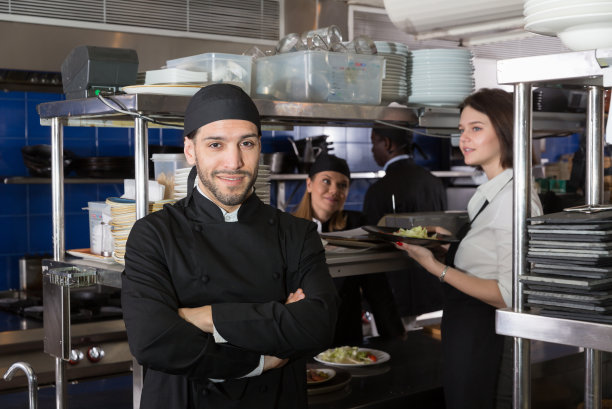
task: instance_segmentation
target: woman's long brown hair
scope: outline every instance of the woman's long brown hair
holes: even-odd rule
[[[311,198],[311,194],[306,190],[301,200],[296,209],[292,214],[297,217],[303,218],[311,221],[314,217],[314,213],[312,209]],[[346,227],[347,217],[341,209],[333,214],[332,215],[329,222],[329,231],[338,231],[342,230]]]

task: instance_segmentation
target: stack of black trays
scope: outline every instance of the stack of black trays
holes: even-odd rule
[[[526,305],[539,314],[554,317],[604,323],[612,323],[612,211],[608,210],[594,213],[562,212],[531,218],[528,226],[529,246],[527,260],[531,263],[530,274],[518,277],[525,285]]]

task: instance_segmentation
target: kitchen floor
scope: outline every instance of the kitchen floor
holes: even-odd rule
[[[69,397],[68,404],[69,409],[106,409],[110,408],[117,409],[132,409],[132,374],[127,375],[82,382],[71,384],[68,387],[68,393]],[[28,393],[25,391],[14,393],[0,394],[0,408],[5,409],[23,409],[28,407]],[[38,409],[53,409],[56,407],[55,402],[55,387],[41,387],[38,392]]]

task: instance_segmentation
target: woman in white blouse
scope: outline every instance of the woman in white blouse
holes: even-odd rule
[[[500,89],[482,89],[466,98],[461,106],[460,129],[460,148],[466,164],[481,168],[489,180],[479,187],[468,204],[469,223],[457,235],[461,240],[458,246],[450,246],[445,262],[439,261],[431,251],[423,247],[397,242],[396,247],[404,250],[430,273],[438,277],[444,287],[445,299],[442,322],[443,352],[443,384],[447,408],[512,408],[512,340],[495,334],[495,309],[512,306],[512,268],[513,172],[512,168],[513,104],[512,95]],[[543,211],[536,192],[532,196],[532,215],[540,215]],[[435,231],[449,234],[438,226]]]

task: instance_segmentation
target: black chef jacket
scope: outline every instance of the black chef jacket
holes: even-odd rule
[[[376,225],[383,216],[394,213],[392,195],[395,195],[395,213],[402,213],[444,211],[447,207],[447,200],[445,188],[441,180],[432,174],[426,169],[418,165],[411,158],[399,160],[390,164],[387,168],[385,176],[371,185],[364,198],[363,211],[367,219],[367,224]],[[394,292],[400,315],[405,316],[411,316],[442,309],[443,294],[437,279],[419,266],[416,262],[412,262],[409,272],[401,271],[386,273]]]
[[[337,295],[326,264],[324,252],[315,224],[279,211],[265,204],[253,193],[238,210],[238,222],[225,222],[221,210],[196,190],[184,199],[135,222],[127,242],[125,269],[122,280],[122,305],[131,353],[145,369],[141,408],[307,408],[305,360],[328,347],[332,342],[337,308]],[[198,306],[211,305],[215,329],[229,342],[215,343],[213,335],[206,333],[179,317],[177,308]],[[261,354],[291,359],[284,367],[265,372],[259,376],[242,378],[258,366]],[[288,305],[284,304],[288,294],[298,288],[304,289],[306,299]],[[224,382],[213,382],[208,379],[224,379]]]

